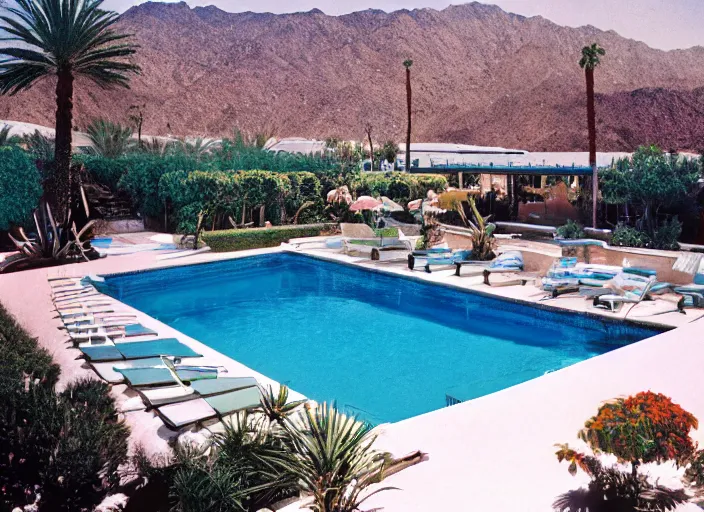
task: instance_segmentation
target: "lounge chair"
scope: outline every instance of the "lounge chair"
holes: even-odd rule
[[[162,357],[151,357],[147,358],[116,362],[91,362],[91,366],[101,378],[111,384],[124,383],[127,379],[126,373],[129,373],[130,377],[129,383],[142,386],[170,385],[175,383],[171,373],[166,370]],[[207,378],[216,378],[219,374],[222,367],[208,365],[207,361],[202,361],[202,358],[173,358],[179,377],[186,382]]]
[[[642,280],[633,279],[634,275],[619,279],[620,275],[613,279],[620,282],[616,284],[623,294],[611,294],[594,297],[593,302],[593,306],[607,309],[612,312],[618,312],[624,304],[633,304],[633,307],[647,298],[648,294],[657,281],[654,275]]]
[[[261,395],[258,387],[249,387],[243,389],[213,396],[193,399],[186,402],[164,405],[155,409],[166,426],[174,430],[215,418],[221,418],[238,411],[258,408],[261,404]]]
[[[501,254],[495,259],[490,262],[483,272],[484,284],[488,286],[499,286],[524,285],[538,277],[537,273],[524,272],[523,257],[521,251],[508,251]],[[507,281],[503,281],[496,283],[492,283],[490,277],[493,274],[511,274],[514,279]]]
[[[122,342],[120,343],[81,347],[81,351],[88,361],[115,361],[164,356],[175,357],[200,357],[195,351],[175,338],[156,339],[155,340],[138,342]]]
[[[100,339],[109,340],[113,340],[117,338],[125,338],[147,336],[158,336],[157,332],[151,329],[145,327],[140,324],[134,324],[126,325],[121,324],[110,326],[91,326],[87,329],[71,330],[68,331],[70,338],[76,343],[80,343]]]
[[[189,385],[176,384],[178,385],[146,389],[136,389],[147,407],[151,408],[193,400],[199,398],[205,398],[257,386],[257,380],[251,377],[218,377],[213,379],[199,380],[194,381]]]
[[[431,251],[415,251],[408,255],[408,269],[413,270],[420,264],[426,273],[431,273],[431,267],[436,266],[452,266],[458,261],[468,260],[471,255],[471,250],[460,250],[452,252],[444,249],[435,252]]]

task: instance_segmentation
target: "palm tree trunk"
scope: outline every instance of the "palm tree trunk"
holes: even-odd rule
[[[56,114],[55,149],[55,164],[54,191],[57,204],[60,206],[56,216],[64,220],[68,207],[71,203],[71,177],[70,173],[72,136],[73,83],[74,79],[71,70],[61,70],[57,73],[56,98],[57,109]]]
[[[596,158],[596,126],[594,96],[594,70],[586,67],[585,74],[586,78],[587,98],[588,131],[589,141],[589,160],[592,171],[592,186],[593,204],[592,227],[597,229],[597,212],[598,190],[598,174]]]
[[[370,151],[371,171],[374,171],[374,155],[372,139],[371,130],[370,128],[368,131],[367,129],[367,134],[370,146]],[[380,169],[381,171],[381,167],[380,165]]]
[[[411,158],[410,143],[411,145],[411,133],[412,121],[411,116],[412,96],[410,76],[410,67],[406,67],[406,81],[407,103],[407,127],[406,144],[405,167],[407,172],[410,172],[412,159]]]

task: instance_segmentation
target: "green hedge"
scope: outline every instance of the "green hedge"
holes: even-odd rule
[[[127,445],[129,430],[117,417],[117,412],[107,384],[94,380],[81,380],[71,383],[59,394],[54,389],[60,370],[45,350],[0,306],[0,352],[2,359],[0,366],[0,481],[0,511],[8,511],[36,501],[38,511],[72,512],[79,510],[91,510],[119,485],[120,477],[118,470],[127,460]]]
[[[205,243],[210,247],[213,252],[226,252],[277,246],[284,242],[294,238],[318,236],[332,228],[333,224],[315,224],[309,225],[276,226],[269,228],[239,229],[204,232],[202,236]]]
[[[42,194],[41,177],[33,159],[19,147],[0,147],[0,230],[7,230],[11,227],[17,225],[23,226],[28,224],[31,219],[32,212],[37,206]]]

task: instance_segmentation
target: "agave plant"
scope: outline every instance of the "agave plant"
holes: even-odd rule
[[[491,216],[483,217],[477,209],[474,196],[469,199],[469,204],[473,215],[474,221],[467,219],[468,224],[471,231],[472,249],[472,258],[481,261],[491,260],[494,256],[493,250],[496,244],[493,234],[496,228],[495,224],[488,222]]]
[[[87,134],[92,144],[91,151],[95,154],[108,158],[116,158],[123,155],[135,147],[135,142],[132,138],[132,129],[128,127],[100,118],[102,119],[94,119],[87,128]]]
[[[320,512],[356,512],[363,502],[374,494],[395,488],[386,486],[367,493],[369,486],[381,482],[386,475],[385,471],[391,461],[390,454],[372,449],[375,438],[370,426],[338,411],[334,404],[324,404],[318,407],[307,404],[299,415],[285,421],[285,432],[292,453],[282,461],[284,472],[295,477],[302,492],[312,497],[311,511]]]
[[[0,267],[0,273],[13,271],[24,268],[48,265],[83,260],[88,261],[96,258],[97,253],[90,245],[89,234],[95,221],[93,220],[85,224],[81,230],[77,231],[76,224],[72,222],[70,209],[66,216],[66,220],[60,225],[55,222],[51,208],[47,202],[43,201],[33,215],[36,229],[36,238],[30,238],[25,232],[23,228],[18,229],[19,239],[9,235],[20,254],[6,259]]]
[[[265,388],[260,385],[261,401],[261,405],[264,412],[271,422],[276,422],[281,424],[285,418],[289,416],[295,409],[306,402],[306,400],[301,400],[288,402],[289,388],[282,384],[279,388],[278,393],[274,393],[272,386]]]

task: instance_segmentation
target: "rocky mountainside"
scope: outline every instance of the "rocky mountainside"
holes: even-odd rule
[[[202,135],[229,134],[236,125],[250,131],[272,128],[280,136],[363,138],[363,126],[370,121],[378,138],[405,138],[405,77],[402,60],[412,57],[414,136],[415,141],[443,141],[558,151],[587,150],[584,75],[577,64],[582,46],[596,41],[609,51],[596,75],[598,122],[601,150],[629,150],[642,143],[658,143],[667,148],[698,150],[704,147],[704,47],[667,52],[592,27],[564,28],[540,17],[527,18],[507,13],[495,6],[473,3],[436,10],[365,11],[333,18],[317,10],[294,14],[227,13],[211,6],[190,8],[185,4],[146,3],[128,10],[121,18],[121,28],[134,34],[141,48],[136,59],[144,73],[133,80],[132,89],[104,92],[85,80],[78,83],[75,118],[79,129],[97,115],[125,121],[131,104],[146,104],[145,132],[151,134]],[[47,81],[26,94],[0,99],[0,117],[51,125],[54,108],[53,83]]]

